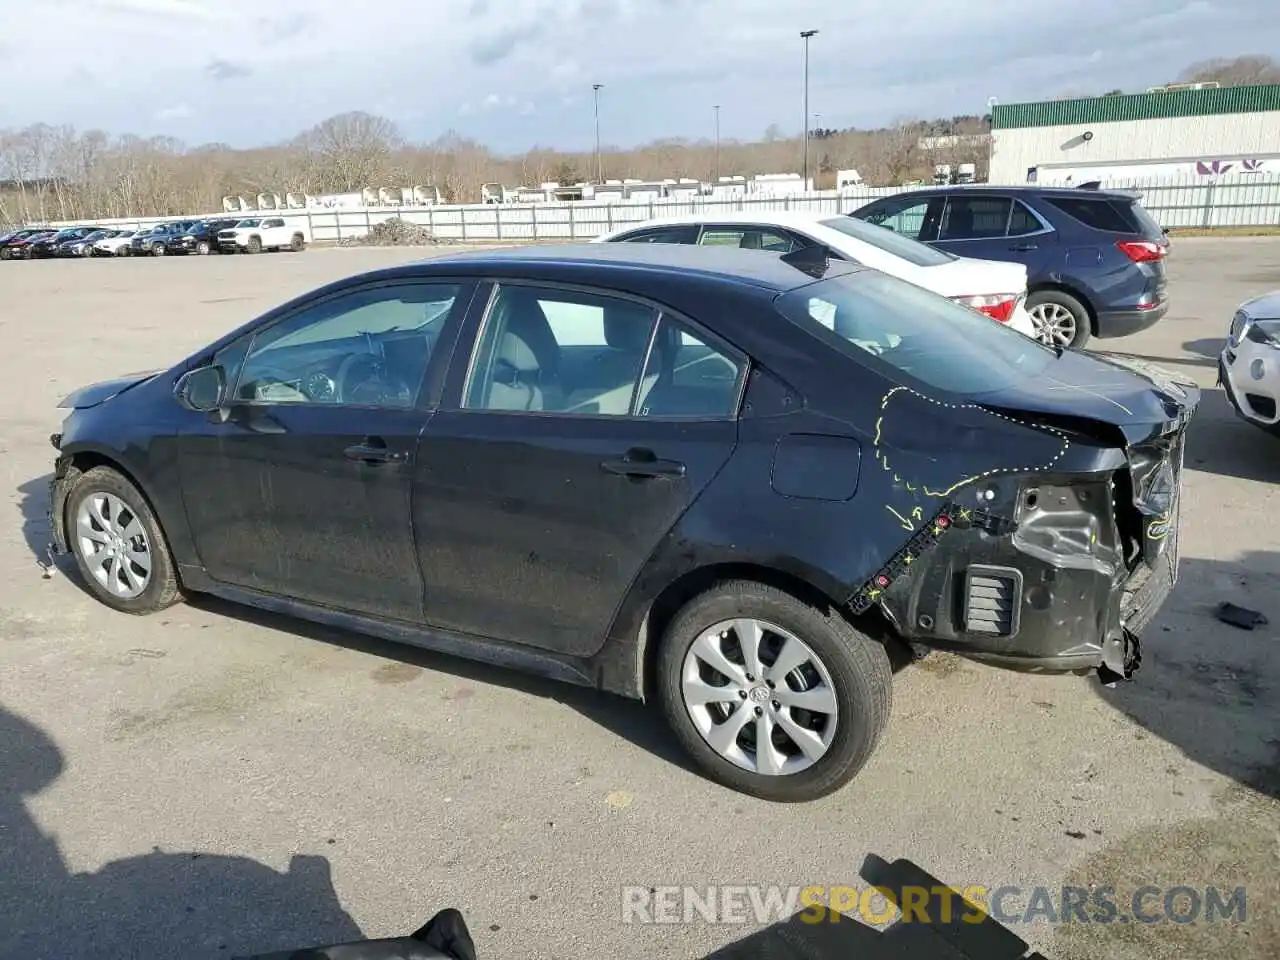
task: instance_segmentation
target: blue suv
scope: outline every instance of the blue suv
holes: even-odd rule
[[[1029,271],[1027,308],[1044,342],[1061,347],[1081,348],[1091,337],[1108,338],[1130,335],[1156,323],[1168,310],[1165,258],[1168,252],[1168,235],[1141,205],[1137,193],[1094,189],[1020,186],[966,186],[916,189],[876,200],[847,214],[892,230],[959,256],[1024,263]]]

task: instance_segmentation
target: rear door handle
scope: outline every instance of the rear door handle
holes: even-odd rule
[[[613,474],[637,478],[683,477],[686,472],[686,465],[682,462],[658,459],[650,450],[637,448],[628,451],[622,458],[605,460],[601,465],[602,469]]]
[[[385,442],[379,438],[370,437],[358,444],[349,447],[344,450],[344,455],[349,459],[369,463],[395,463],[405,461],[407,456],[405,452],[388,448]]]

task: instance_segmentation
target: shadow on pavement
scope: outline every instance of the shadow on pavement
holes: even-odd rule
[[[187,605],[210,614],[368,654],[411,667],[430,670],[472,682],[500,686],[561,703],[635,745],[682,769],[697,772],[686,754],[675,744],[657,707],[590,689],[534,676],[260,610],[206,595],[188,596]],[[47,563],[47,546],[51,535],[47,516],[49,474],[18,486],[25,541],[37,563]],[[59,559],[58,569],[92,599],[72,559]],[[912,663],[911,652],[900,644],[890,647],[891,662],[895,673]]]
[[[1144,637],[1143,664],[1133,681],[1110,689],[1095,684],[1097,695],[1148,733],[1176,747],[1186,758],[1271,798],[1280,799],[1280,657],[1276,657],[1280,610],[1280,552],[1250,553],[1240,563],[1232,563],[1186,558],[1181,562],[1178,587]],[[1264,612],[1271,624],[1250,631],[1229,626],[1216,620],[1213,609],[1221,599]],[[1179,792],[1178,775],[1171,772],[1168,783],[1152,784],[1153,789]],[[1184,599],[1187,594],[1197,598],[1193,606]]]
[[[1186,466],[1198,472],[1267,483],[1280,482],[1280,440],[1238,417],[1222,388],[1204,388],[1201,403],[1188,429]]]
[[[1229,317],[1224,322],[1224,332],[1222,337],[1203,338],[1187,341],[1182,344],[1182,349],[1189,353],[1195,354],[1209,361],[1208,365],[1216,369],[1218,358],[1227,340]]]
[[[54,839],[41,831],[26,804],[55,783],[67,766],[61,751],[44,730],[0,706],[0,857],[0,956],[33,960],[110,960],[127,957],[168,958],[226,957],[269,949],[283,949],[325,938],[337,941],[358,939],[362,932],[340,904],[331,883],[328,859],[320,856],[295,856],[284,874],[248,858],[191,852],[156,852],[111,862],[93,872],[72,873]],[[104,811],[110,801],[100,798]]]

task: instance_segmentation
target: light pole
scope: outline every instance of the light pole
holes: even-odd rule
[[[714,117],[715,141],[715,179],[718,183],[720,175],[720,105],[713,105]]]
[[[593,85],[594,107],[595,131],[595,146],[597,173],[597,182],[603,184],[601,149],[600,144],[599,107],[599,91],[604,84],[596,83]]]
[[[820,32],[816,30],[800,31],[800,36],[804,42],[804,139],[803,182],[806,192],[809,188],[809,124],[810,120],[809,109],[809,40]]]

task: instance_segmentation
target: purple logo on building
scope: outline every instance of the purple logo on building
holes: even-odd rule
[[[1232,162],[1217,160],[1207,161],[1201,160],[1196,163],[1197,174],[1201,176],[1219,176],[1224,174],[1235,166]]]

